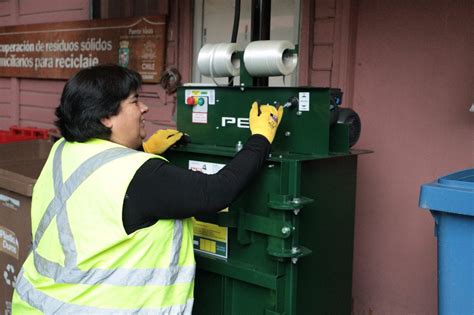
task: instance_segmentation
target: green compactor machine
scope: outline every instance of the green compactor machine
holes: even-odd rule
[[[211,174],[216,172],[232,158],[250,135],[248,116],[252,102],[284,106],[284,116],[278,129],[272,149],[260,174],[236,201],[228,208],[212,216],[196,219],[194,241],[197,265],[194,314],[246,315],[250,314],[271,315],[318,314],[351,314],[352,265],[357,161],[358,155],[363,152],[350,149],[360,133],[360,120],[355,112],[339,108],[342,93],[336,89],[308,87],[255,87],[244,83],[240,86],[181,86],[177,93],[177,128],[189,134],[191,142],[170,151],[167,156],[171,162],[182,167]]]
[[[341,107],[342,93],[339,89],[308,87],[268,87],[268,77],[292,73],[296,66],[297,46],[287,42],[270,41],[270,0],[252,1],[251,40],[244,52],[238,50],[236,42],[240,1],[236,1],[234,25],[231,44],[206,44],[201,49],[197,62],[201,74],[212,77],[232,77],[240,74],[240,82],[238,86],[190,84],[177,88],[177,128],[190,136],[191,143],[173,148],[166,156],[170,161],[185,168],[210,174],[218,172],[240,149],[250,135],[248,114],[253,102],[284,107],[284,114],[272,146],[272,150],[259,174],[230,207],[210,216],[196,218],[194,226],[194,246],[197,265],[193,315],[276,315],[351,314],[352,266],[357,163],[358,155],[369,151],[350,149],[359,139],[361,128],[359,116],[351,109]]]

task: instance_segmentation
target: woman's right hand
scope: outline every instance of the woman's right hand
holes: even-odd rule
[[[276,132],[279,125],[281,121],[283,114],[283,108],[281,105],[277,110],[274,106],[268,105],[263,105],[259,106],[256,101],[254,102],[250,111],[249,120],[250,128],[252,135],[257,134],[262,135],[267,138],[270,143],[272,143]]]

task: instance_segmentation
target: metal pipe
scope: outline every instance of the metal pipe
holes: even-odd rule
[[[240,16],[241,0],[235,0],[234,16],[233,27],[231,37],[231,43],[235,43],[237,42],[238,30],[239,28]],[[233,85],[233,77],[228,77],[228,85],[231,86]]]
[[[266,40],[270,39],[271,10],[271,0],[252,0],[251,19],[251,41]],[[253,83],[254,86],[268,86],[268,77],[263,77],[259,78],[254,78]]]

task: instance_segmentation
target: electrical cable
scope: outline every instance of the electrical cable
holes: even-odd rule
[[[236,43],[237,41],[238,32],[240,19],[240,13],[241,1],[239,0],[235,0],[234,16],[233,27],[231,37],[231,43]],[[232,86],[233,80],[234,77],[228,77],[228,86]]]

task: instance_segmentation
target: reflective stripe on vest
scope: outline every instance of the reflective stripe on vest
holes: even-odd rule
[[[183,221],[175,220],[172,240],[170,264],[168,268],[124,268],[106,269],[92,268],[88,270],[80,270],[77,266],[77,254],[73,235],[71,230],[67,212],[67,201],[77,188],[96,170],[107,163],[137,152],[137,151],[125,148],[110,148],[93,156],[81,164],[64,183],[62,177],[62,152],[66,141],[62,141],[58,146],[54,154],[53,163],[54,197],[49,204],[39,223],[34,239],[32,250],[35,268],[40,275],[53,279],[57,283],[80,284],[91,285],[104,284],[122,286],[169,285],[180,283],[191,283],[194,279],[195,265],[179,267],[178,263],[183,234]],[[113,309],[99,308],[66,303],[49,296],[34,288],[24,276],[22,271],[18,280],[16,290],[21,299],[36,308],[48,314],[54,313],[60,308],[62,313],[115,314],[191,314],[193,300],[189,300],[186,304],[169,306],[156,309]],[[60,244],[65,257],[64,262],[64,267],[41,256],[36,250],[46,229],[56,217]]]
[[[74,304],[68,304],[47,295],[35,289],[27,280],[23,275],[21,270],[16,287],[17,292],[24,292],[19,296],[33,307],[40,310],[46,314],[79,314],[102,315],[186,315],[192,315],[193,300],[188,301],[186,304],[180,305],[174,305],[160,308],[134,309],[110,309],[85,306]]]

